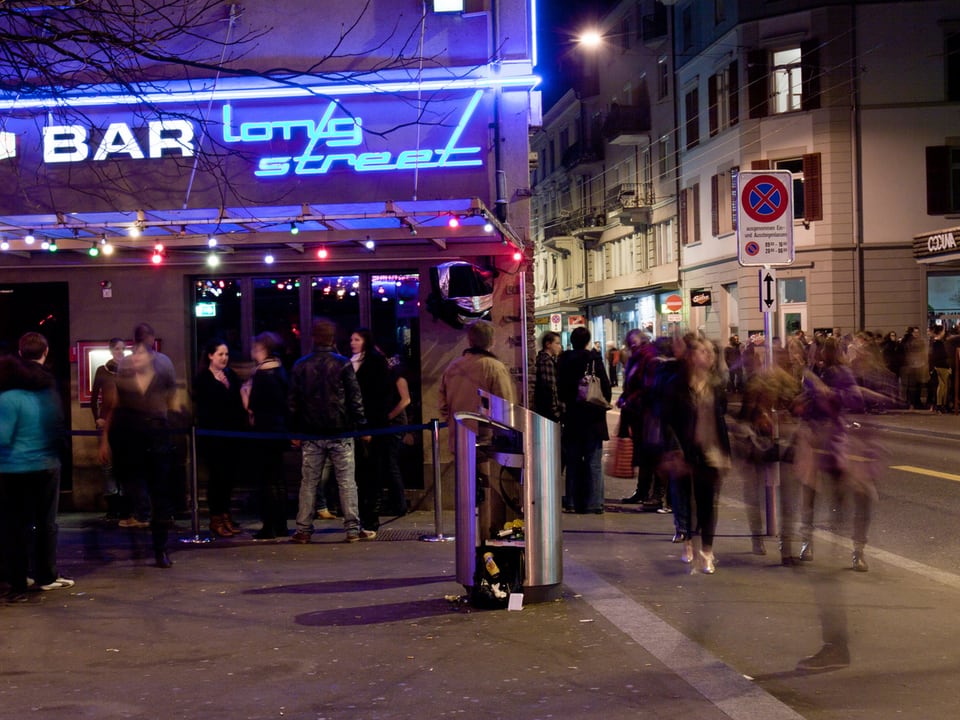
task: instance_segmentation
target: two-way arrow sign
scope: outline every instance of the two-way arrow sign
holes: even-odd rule
[[[760,286],[760,311],[763,313],[772,313],[777,311],[777,280],[775,270],[768,267],[761,269],[759,274]]]

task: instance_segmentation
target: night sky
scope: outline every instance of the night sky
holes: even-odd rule
[[[543,92],[543,105],[545,110],[564,94],[568,86],[557,70],[558,58],[564,53],[574,50],[574,38],[584,28],[596,24],[596,20],[617,4],[619,0],[538,0],[540,60],[537,70],[543,79],[540,88]]]

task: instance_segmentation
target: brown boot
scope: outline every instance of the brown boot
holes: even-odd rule
[[[224,514],[223,519],[224,525],[231,534],[236,535],[241,534],[242,532],[241,528],[233,523],[232,519],[229,514]]]
[[[210,530],[213,535],[221,537],[232,537],[233,533],[227,528],[223,515],[213,515],[210,519]]]

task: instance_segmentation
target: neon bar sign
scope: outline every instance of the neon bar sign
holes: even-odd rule
[[[269,177],[325,175],[336,169],[349,169],[357,173],[478,167],[482,165],[481,146],[460,146],[463,134],[483,95],[483,90],[475,90],[442,147],[390,150],[356,151],[363,142],[363,117],[339,115],[340,105],[334,101],[329,102],[319,119],[307,118],[243,121],[240,109],[227,102],[222,108],[222,142],[231,145],[305,141],[303,149],[298,155],[259,156],[255,160],[254,176]],[[90,131],[82,124],[44,126],[42,138],[43,162],[52,164],[84,162],[92,158],[94,162],[123,159],[158,159],[175,154],[190,158],[196,153],[195,128],[191,121],[183,119],[149,121],[144,149],[131,126],[123,122],[111,122],[98,142],[93,142]]]

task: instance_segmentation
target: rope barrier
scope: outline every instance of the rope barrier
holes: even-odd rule
[[[431,441],[431,455],[433,462],[435,532],[433,536],[424,536],[420,539],[443,542],[454,539],[444,536],[442,524],[442,502],[440,468],[439,429],[449,425],[434,418],[429,423],[391,426],[384,428],[372,428],[329,435],[277,432],[233,431],[199,428],[195,425],[183,428],[171,428],[163,431],[171,435],[180,434],[190,436],[191,474],[190,493],[191,522],[193,537],[183,541],[193,543],[206,543],[211,539],[202,537],[199,530],[197,437],[218,437],[249,440],[284,440],[317,441],[377,436],[429,430]],[[100,437],[103,430],[71,430],[66,433],[73,437]]]

